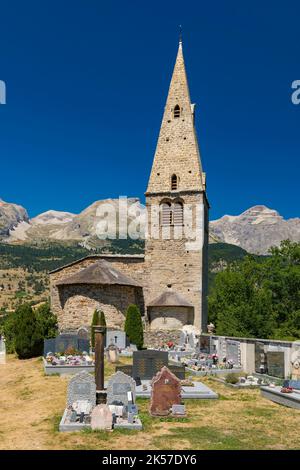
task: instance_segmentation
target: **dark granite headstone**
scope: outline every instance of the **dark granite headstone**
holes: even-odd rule
[[[133,351],[133,377],[139,377],[143,380],[151,380],[164,366],[168,366],[168,351],[144,350],[142,351]]]
[[[266,353],[265,352],[264,343],[258,342],[256,340],[255,345],[255,372],[258,373],[266,373],[267,365]]]
[[[116,373],[118,371],[122,371],[123,373],[127,375],[132,376],[133,368],[133,366],[131,365],[122,365],[120,366],[116,366],[115,371],[116,369]]]
[[[267,363],[268,375],[276,377],[283,378],[285,377],[285,375],[284,352],[282,351],[268,351],[267,354]]]
[[[167,365],[168,368],[178,379],[183,380],[185,379],[185,367],[183,366],[171,365]]]
[[[206,335],[200,335],[200,352],[208,354],[212,353],[211,352],[211,337]]]
[[[49,352],[55,353],[55,338],[50,338],[52,339],[45,339],[44,342],[44,356],[46,357]]]
[[[82,352],[84,351],[89,352],[90,347],[89,344],[89,340],[81,338],[75,335],[66,334],[62,334],[54,338],[44,340],[44,356],[46,356],[48,352],[59,353],[59,352],[64,353],[69,347],[73,347],[74,349]]]

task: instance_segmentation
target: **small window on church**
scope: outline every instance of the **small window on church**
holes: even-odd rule
[[[183,204],[180,202],[175,202],[174,205],[173,213],[174,225],[177,225],[182,226],[183,224]]]
[[[161,204],[161,224],[164,225],[171,225],[172,223],[172,214],[171,205],[169,202],[165,202]]]
[[[174,174],[173,173],[171,180],[171,190],[177,190],[178,186],[178,179],[176,175]]]
[[[174,109],[174,118],[179,118],[180,116],[180,109],[179,105],[176,105]]]

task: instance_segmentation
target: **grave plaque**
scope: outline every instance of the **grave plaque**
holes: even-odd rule
[[[96,405],[96,386],[94,377],[86,371],[82,371],[71,378],[68,386],[67,401],[67,405],[71,405],[75,402],[85,400],[91,403],[92,407]]]
[[[267,363],[268,375],[274,376],[275,377],[284,378],[285,376],[284,351],[268,351],[267,354]]]
[[[92,412],[91,417],[91,426],[92,430],[111,430],[112,428],[112,424],[113,420],[112,413],[107,405],[103,404],[102,404],[95,406],[95,407]]]
[[[150,380],[161,370],[163,366],[168,366],[168,351],[145,350],[143,351],[133,351],[133,377],[140,377],[141,380]]]
[[[255,341],[255,372],[258,373],[265,373],[266,371],[267,366],[266,361],[266,357],[264,343]]]
[[[240,353],[240,343],[239,341],[231,340],[226,340],[226,357],[227,361],[232,361],[234,365],[239,365],[240,361],[239,357]]]
[[[132,378],[120,371],[117,371],[114,375],[110,377],[107,387],[107,404],[109,405],[116,401],[121,402],[126,406],[128,405],[128,392],[132,392],[133,400],[135,402],[135,382]]]
[[[171,413],[172,415],[177,416],[186,416],[185,405],[177,404],[173,404],[172,406]]]

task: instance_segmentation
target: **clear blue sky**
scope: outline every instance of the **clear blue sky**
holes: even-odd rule
[[[197,103],[197,127],[203,165],[208,178],[208,194],[211,205],[211,220],[227,213],[236,215],[254,204],[263,204],[276,209],[287,218],[299,216],[299,181],[300,107],[291,103],[291,83],[300,77],[299,3],[295,1],[190,1],[52,0],[2,0],[0,6],[0,78],[7,84],[7,105],[0,105],[0,155],[1,163],[0,198],[23,205],[32,216],[49,209],[79,212],[95,200],[123,195],[143,197],[153,158],[164,105],[178,45],[178,25],[183,24],[183,44],[192,100]]]

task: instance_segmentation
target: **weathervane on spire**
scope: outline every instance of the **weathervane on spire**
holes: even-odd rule
[[[182,25],[179,25],[179,44],[182,44]]]

